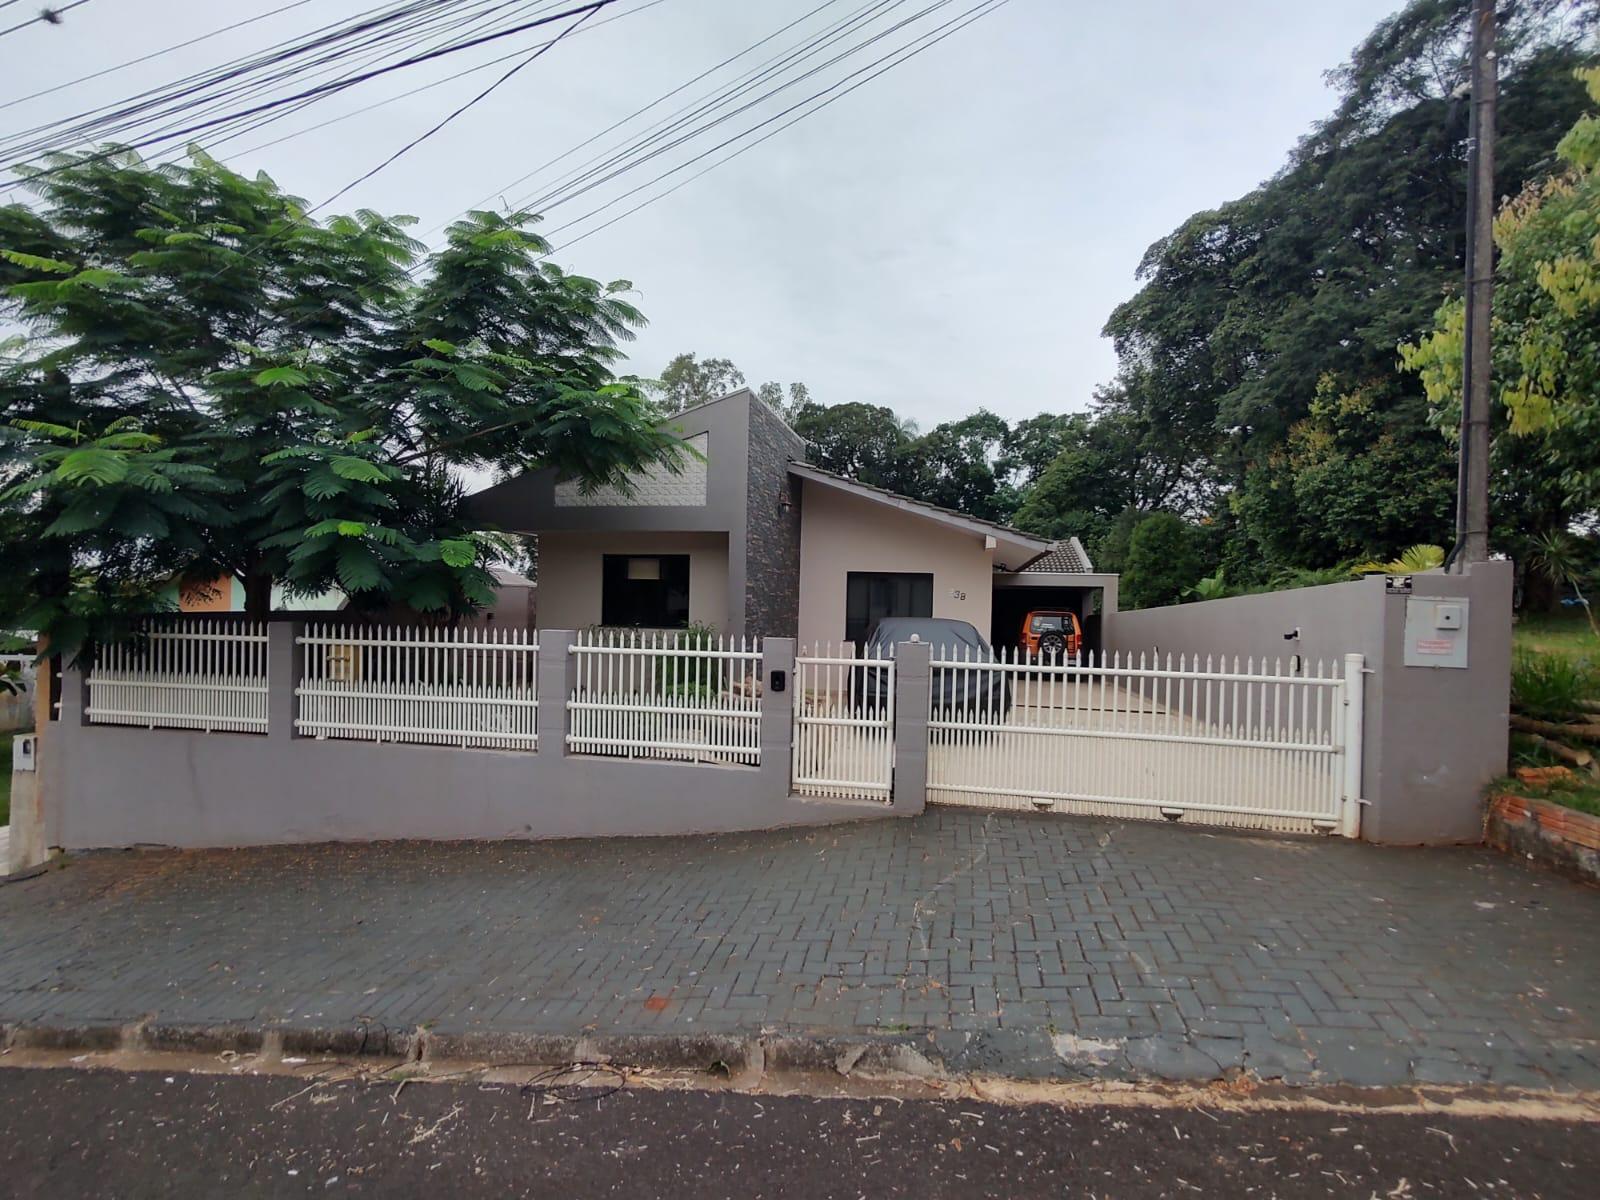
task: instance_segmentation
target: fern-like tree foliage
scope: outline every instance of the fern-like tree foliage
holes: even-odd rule
[[[614,373],[620,346],[642,322],[625,281],[603,284],[556,268],[530,214],[472,213],[451,226],[445,246],[431,254],[405,231],[412,220],[365,211],[320,221],[265,175],[245,179],[196,151],[186,165],[149,166],[130,154],[100,152],[50,161],[30,179],[35,200],[0,208],[0,326],[24,331],[0,346],[0,627],[40,629],[58,649],[117,637],[174,576],[242,578],[251,614],[265,614],[274,581],[304,595],[341,587],[359,610],[398,603],[423,612],[460,613],[492,599],[489,565],[501,548],[463,513],[462,470],[509,472],[553,466],[590,487],[619,483],[647,462],[675,463],[675,449],[637,380]]]

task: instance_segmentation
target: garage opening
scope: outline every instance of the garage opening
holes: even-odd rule
[[[1101,650],[1101,624],[1098,608],[1099,588],[1079,586],[1006,586],[997,584],[993,591],[990,641],[996,648],[1019,646],[1024,620],[1028,613],[1042,609],[1069,610],[1078,614],[1084,631],[1086,651],[1097,653]]]

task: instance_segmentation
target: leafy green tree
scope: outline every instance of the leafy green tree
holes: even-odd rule
[[[446,247],[430,256],[404,232],[408,220],[367,211],[317,222],[265,175],[246,180],[197,152],[188,166],[149,167],[126,153],[58,158],[32,180],[40,205],[0,207],[0,316],[26,329],[0,356],[0,524],[5,530],[0,624],[44,630],[58,649],[117,636],[171,576],[230,573],[244,580],[249,612],[264,614],[274,581],[306,595],[340,586],[359,609],[395,601],[422,611],[456,613],[490,600],[497,540],[477,533],[463,509],[459,468],[513,471],[552,465],[592,486],[621,483],[644,463],[677,459],[654,404],[610,367],[641,318],[626,299],[626,281],[604,285],[543,262],[549,246],[530,229],[532,216],[474,213],[450,227]]]
[[[1492,329],[1492,374],[1499,386],[1492,416],[1497,432],[1491,453],[1495,544],[1521,560],[1538,556],[1540,545],[1600,510],[1600,216],[1600,117],[1585,113],[1557,146],[1562,168],[1545,179],[1532,182],[1502,207],[1494,225],[1499,257]],[[1453,435],[1460,414],[1464,305],[1454,297],[1440,307],[1431,333],[1401,347],[1402,360],[1418,374],[1444,431]],[[1593,100],[1600,103],[1600,69],[1578,72]]]
[[[891,409],[857,402],[828,406],[810,402],[791,418],[790,425],[808,444],[809,461],[822,468],[871,485],[903,493],[916,485],[916,471],[910,453],[915,437],[914,426],[901,420]]]
[[[1442,292],[1459,282],[1464,244],[1466,102],[1455,92],[1465,77],[1467,0],[1414,0],[1378,26],[1333,78],[1342,93],[1336,111],[1296,147],[1283,170],[1248,195],[1196,215],[1150,248],[1140,267],[1141,289],[1108,320],[1133,408],[1180,458],[1198,468],[1198,489],[1213,496],[1238,491],[1254,469],[1279,477],[1270,460],[1287,452],[1320,468],[1330,465],[1290,446],[1292,428],[1311,416],[1322,387],[1337,395],[1368,394],[1403,460],[1427,457],[1419,436],[1398,434],[1424,412],[1420,384],[1399,369],[1393,348],[1428,329]],[[1520,0],[1502,6],[1502,91],[1497,140],[1497,185],[1513,192],[1546,172],[1555,143],[1583,109],[1583,96],[1571,72],[1593,52],[1595,6],[1555,0]],[[1276,515],[1265,504],[1235,526],[1246,544],[1228,550],[1230,560],[1268,574],[1279,565],[1320,566],[1326,548],[1295,541],[1298,505],[1288,504]],[[1211,508],[1205,496],[1182,511]],[[1410,519],[1393,513],[1385,522],[1398,527]],[[1264,549],[1270,555],[1304,556],[1260,562]]]
[[[1381,381],[1352,391],[1340,391],[1332,376],[1325,376],[1307,416],[1290,428],[1285,442],[1249,467],[1240,488],[1229,498],[1244,537],[1257,548],[1262,562],[1332,564],[1369,554],[1391,555],[1414,543],[1437,539],[1452,527],[1456,480],[1453,446],[1429,425],[1426,401]]]
[[[998,478],[996,462],[1010,429],[1003,419],[985,409],[957,421],[943,423],[910,443],[905,452],[906,471],[898,490],[930,503],[989,520],[1006,520],[1017,502],[1015,492]]]
[[[791,420],[811,402],[808,386],[799,381],[790,383],[786,394],[782,385],[775,381],[767,381],[758,386],[757,396],[786,421]]]
[[[674,414],[721,397],[744,385],[746,381],[742,372],[728,359],[710,358],[698,361],[695,351],[676,355],[662,371],[660,378],[648,385],[667,413]]]
[[[1163,512],[1149,515],[1134,528],[1121,584],[1121,593],[1131,608],[1146,608],[1177,603],[1201,579],[1204,569],[1193,529],[1176,514]]]

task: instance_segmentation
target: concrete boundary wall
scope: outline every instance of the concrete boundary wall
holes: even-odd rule
[[[269,731],[265,736],[86,724],[84,674],[72,669],[64,681],[60,718],[43,731],[39,778],[46,845],[72,850],[147,844],[189,847],[394,839],[517,839],[724,832],[886,817],[922,811],[921,787],[897,788],[893,804],[802,798],[789,794],[794,640],[774,637],[765,641],[760,767],[745,767],[591,757],[566,752],[566,701],[575,680],[570,631],[546,630],[539,637],[538,751],[504,751],[301,737],[293,731],[299,621],[274,621],[269,628]],[[771,687],[776,671],[789,681],[782,692]]]
[[[1481,841],[1484,787],[1507,769],[1513,570],[1509,561],[1475,564],[1467,575],[1421,574],[1413,577],[1414,596],[1470,600],[1467,670],[1404,666],[1405,595],[1387,593],[1383,576],[1371,576],[1351,582],[1108,615],[1104,623],[1104,646],[1108,652],[1236,656],[1288,660],[1291,655],[1331,661],[1351,652],[1363,654],[1366,668],[1363,775],[1363,839],[1391,843],[1448,843]]]

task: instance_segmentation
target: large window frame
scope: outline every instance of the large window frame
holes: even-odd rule
[[[917,572],[851,572],[846,573],[845,641],[861,644],[879,620],[894,617],[928,618],[933,616],[933,574]]]
[[[690,624],[690,596],[691,556],[686,554],[604,554],[602,558],[601,621],[604,626],[656,629],[684,629]]]

